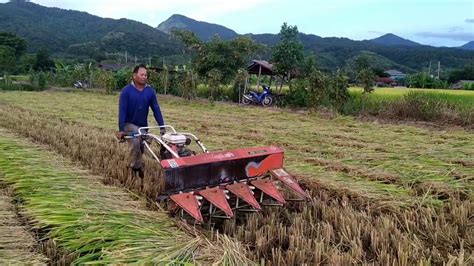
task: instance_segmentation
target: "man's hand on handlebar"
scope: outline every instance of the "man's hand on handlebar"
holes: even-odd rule
[[[121,131],[122,132],[118,132],[117,131],[116,136],[118,140],[123,140],[126,134],[125,132]]]

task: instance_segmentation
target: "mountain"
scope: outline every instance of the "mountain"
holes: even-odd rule
[[[372,59],[381,61],[376,65],[392,68],[396,68],[404,71],[411,72],[425,68],[429,66],[430,61],[440,61],[445,69],[461,67],[473,60],[474,56],[473,52],[450,48],[441,48],[424,45],[399,37],[393,34],[387,34],[373,40],[355,41],[347,38],[325,37],[325,38],[312,34],[300,33],[298,36],[304,47],[306,52],[314,52],[317,57],[317,63],[321,69],[332,70],[350,65],[350,59],[360,55],[373,55]],[[181,15],[174,15],[158,26],[163,30],[168,32],[174,27],[176,28],[187,29],[193,32],[202,40],[207,40],[215,34],[219,34],[223,38],[232,38],[240,35],[225,27],[214,24],[199,22]],[[266,52],[259,56],[263,59],[270,59],[271,55],[271,47],[275,46],[280,40],[278,34],[255,34],[249,33],[245,35],[250,37],[257,42],[267,46]],[[225,29],[226,35],[216,29]]]
[[[119,20],[103,18],[78,11],[44,7],[24,0],[14,0],[0,5],[0,31],[8,31],[13,32],[27,40],[29,52],[33,52],[42,47],[47,47],[54,57],[77,59],[82,58],[92,58],[98,61],[106,58],[117,61],[124,60],[123,55],[127,52],[130,62],[136,55],[141,62],[148,61],[150,57],[168,60],[172,63],[183,63],[189,61],[189,55],[183,55],[183,45],[167,33],[174,28],[179,28],[191,30],[204,40],[208,39],[218,33],[224,40],[240,36],[234,31],[219,25],[196,21],[180,15],[174,15],[158,26],[160,30],[136,21],[124,19]],[[461,68],[474,60],[474,51],[454,48],[440,48],[423,45],[410,45],[402,44],[384,45],[377,43],[383,36],[374,40],[356,41],[346,38],[339,38],[333,37],[325,38],[312,34],[299,33],[299,38],[303,45],[306,52],[313,52],[316,56],[316,60],[321,70],[333,70],[350,66],[355,57],[362,55],[370,57],[374,64],[382,68],[395,68],[408,72],[417,71],[428,67],[430,63],[440,61],[443,69],[447,71],[453,68]],[[271,48],[279,43],[279,34],[249,34],[247,36],[268,47],[256,58],[271,59]]]
[[[374,58],[385,58],[384,63],[391,62],[394,64],[389,68],[397,68],[404,71],[411,72],[415,70],[421,70],[429,66],[430,61],[440,61],[442,65],[445,69],[462,67],[468,64],[474,59],[474,52],[472,51],[442,47],[441,48],[423,45],[412,46],[406,45],[382,45],[375,43],[371,40],[359,41],[355,41],[347,38],[325,37],[324,38],[316,35],[300,33],[298,36],[304,47],[306,52],[312,52],[316,54],[316,59],[320,68],[328,70],[333,70],[347,65],[350,58],[369,52],[380,56],[374,56]],[[249,34],[255,41],[265,44],[271,48],[279,42],[279,38],[277,34]]]
[[[459,48],[467,50],[474,50],[474,41],[471,41],[467,43],[459,47]]]
[[[391,33],[389,33],[374,39],[369,40],[372,42],[380,45],[393,46],[420,46],[421,44],[412,41],[407,39],[405,39]]]
[[[138,56],[147,57],[151,55],[171,55],[179,53],[181,45],[175,40],[170,39],[169,35],[159,31],[152,27],[142,23],[126,19],[119,20],[104,18],[77,11],[46,7],[26,1],[16,0],[0,5],[0,30],[13,32],[27,40],[29,52],[33,52],[42,47],[47,47],[53,54],[63,54],[87,56],[92,57],[106,53],[127,52],[131,56]]]
[[[237,37],[238,35],[236,32],[230,29],[223,26],[195,20],[179,14],[174,14],[169,18],[165,21],[159,24],[157,28],[159,30],[166,33],[170,33],[173,29],[188,30],[193,32],[202,40],[206,41],[213,37],[216,33],[222,39],[228,40]]]

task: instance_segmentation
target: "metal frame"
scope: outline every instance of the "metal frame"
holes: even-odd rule
[[[138,133],[131,136],[125,138],[143,137],[150,138],[154,140],[171,153],[174,158],[181,158],[176,152],[172,150],[172,148],[163,141],[160,136],[148,132],[148,130],[153,129],[170,129],[173,134],[181,134],[189,137],[194,140],[201,149],[203,153],[209,153],[209,151],[200,140],[198,137],[191,133],[181,132],[176,131],[173,126],[169,125],[165,125],[161,126],[155,126],[141,127],[138,129]],[[147,149],[155,160],[160,163],[159,157],[154,153],[149,144],[145,139],[141,139]]]

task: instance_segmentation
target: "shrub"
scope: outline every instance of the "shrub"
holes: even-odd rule
[[[463,88],[465,90],[474,90],[474,83],[464,83]]]
[[[412,91],[403,96],[402,100],[394,102],[384,108],[381,113],[382,116],[398,119],[412,119],[424,121],[435,121],[459,124],[465,124],[465,119],[470,119],[468,114],[463,120],[460,114],[464,111],[448,101],[446,97],[442,94],[437,94],[419,91]]]
[[[305,79],[296,79],[292,81],[291,80],[291,84],[288,93],[283,99],[281,103],[282,106],[299,107],[309,107],[310,105],[310,100],[309,95],[310,95],[307,89],[307,85],[308,81]]]
[[[241,92],[242,94],[244,89],[245,83],[246,78],[247,80],[247,72],[243,69],[239,69],[241,70],[238,70],[237,74],[234,79],[231,90],[230,89],[229,98],[234,102],[239,102],[239,96]]]
[[[106,94],[111,94],[114,90],[116,87],[116,81],[113,73],[103,70],[98,69],[100,70],[97,70],[95,75],[96,77],[96,84],[98,88],[102,89],[102,91]]]
[[[44,72],[39,72],[38,75],[38,86],[39,90],[43,90],[45,89],[47,85],[46,76]]]
[[[130,83],[132,75],[132,70],[128,68],[126,69],[121,69],[121,70],[114,73],[114,78],[116,82],[116,88],[119,90],[126,86],[126,85]],[[149,71],[147,72],[151,72],[153,71]]]

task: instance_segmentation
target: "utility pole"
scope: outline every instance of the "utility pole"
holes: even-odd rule
[[[135,54],[135,66],[137,63],[137,58]]]
[[[432,61],[430,59],[429,68],[428,74],[431,78],[431,65]]]
[[[439,79],[440,73],[440,61],[438,61],[438,68],[437,75],[437,79]]]
[[[149,67],[151,67],[152,66],[151,61],[151,56],[149,54]]]
[[[125,51],[125,64],[129,63],[128,62],[128,53],[129,52]]]

